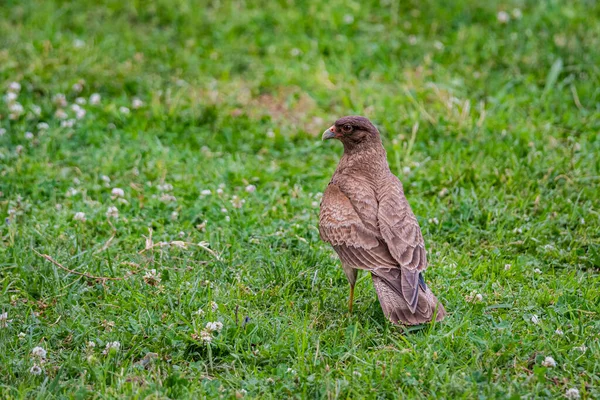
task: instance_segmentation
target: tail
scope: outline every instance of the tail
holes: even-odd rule
[[[416,325],[431,322],[435,315],[436,321],[440,321],[445,317],[446,313],[443,306],[432,293],[429,287],[419,285],[417,305],[413,313],[406,299],[402,295],[397,293],[385,280],[371,273],[373,281],[384,315],[392,322],[397,324],[412,325]]]

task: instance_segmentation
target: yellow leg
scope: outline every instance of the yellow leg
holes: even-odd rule
[[[353,304],[354,290],[354,285],[352,285],[350,289],[349,306],[349,313],[352,313]]]

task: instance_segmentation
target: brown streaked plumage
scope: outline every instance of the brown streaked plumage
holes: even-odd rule
[[[340,140],[344,146],[344,153],[322,199],[319,228],[321,238],[332,245],[339,257],[351,287],[349,308],[351,312],[354,288],[358,269],[370,271],[384,315],[394,323],[412,325],[430,322],[435,315],[437,321],[443,319],[445,312],[443,305],[439,302],[425,283],[423,276],[427,263],[424,241],[417,221],[404,195],[402,183],[390,170],[378,130],[366,117],[348,116],[340,119],[331,127],[323,133],[323,140],[334,138]]]

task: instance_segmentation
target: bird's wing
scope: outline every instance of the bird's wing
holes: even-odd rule
[[[401,182],[392,174],[390,179],[382,189],[379,198],[378,222],[381,235],[391,254],[401,267],[401,286],[403,296],[413,310],[417,306],[418,297],[419,273],[427,268],[426,254],[423,237],[417,220],[412,211],[404,194]]]
[[[334,246],[344,246],[365,249],[371,249],[376,247],[380,244],[376,234],[364,224],[349,198],[341,191],[338,185],[330,182],[322,198],[319,222],[319,231],[322,239]]]

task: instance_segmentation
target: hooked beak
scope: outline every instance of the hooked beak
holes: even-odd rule
[[[336,130],[335,125],[332,125],[332,126],[323,132],[322,138],[323,142],[325,140],[331,139],[336,137]]]

